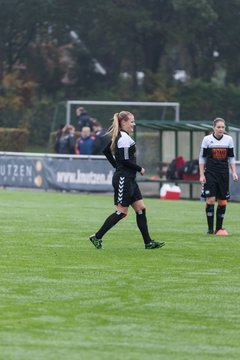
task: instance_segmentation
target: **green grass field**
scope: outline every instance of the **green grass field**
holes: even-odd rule
[[[103,250],[96,250],[87,239],[113,210],[112,196],[11,190],[0,190],[1,205],[0,210],[1,219],[0,226],[1,245],[0,260],[0,360],[73,360],[77,359],[90,360],[120,359],[129,360],[147,360],[151,359],[176,360],[240,359],[240,310],[239,261],[240,241],[239,204],[229,203],[224,224],[230,235],[226,237],[206,235],[206,225],[203,201],[173,201],[154,199],[145,199],[149,226],[153,239],[167,241],[165,248],[154,250],[145,250],[136,225],[133,211],[105,236]]]

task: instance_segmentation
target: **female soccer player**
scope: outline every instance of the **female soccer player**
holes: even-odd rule
[[[221,118],[216,118],[213,122],[213,134],[204,137],[201,146],[200,154],[199,158],[200,178],[203,188],[202,196],[206,198],[206,212],[208,227],[208,234],[228,235],[226,230],[222,229],[223,220],[226,209],[227,200],[230,198],[229,189],[229,167],[231,168],[232,176],[234,181],[238,181],[238,176],[236,172],[236,168],[234,154],[234,146],[232,137],[226,134],[225,129],[225,120]],[[216,227],[214,232],[214,207],[216,199],[218,201],[218,205],[216,213]]]
[[[116,206],[116,211],[107,218],[99,230],[93,235],[89,239],[97,249],[102,249],[102,239],[105,234],[109,230],[122,219],[127,216],[129,204],[132,206],[136,213],[136,217],[137,225],[142,235],[146,249],[154,249],[159,248],[165,245],[165,242],[159,242],[152,240],[149,234],[146,215],[146,209],[143,201],[141,192],[136,181],[136,173],[138,172],[143,176],[145,172],[145,169],[136,164],[136,146],[134,140],[129,136],[133,131],[135,124],[135,120],[133,114],[127,111],[122,111],[119,113],[114,113],[113,122],[107,134],[111,137],[111,141],[104,151],[103,151],[108,160],[116,170],[113,176],[112,182],[114,189],[114,202]]]

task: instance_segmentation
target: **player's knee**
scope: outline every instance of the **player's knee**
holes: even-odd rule
[[[128,213],[126,213],[128,212],[124,213],[120,211],[116,211],[116,213],[120,218],[121,219],[125,218],[126,217]]]
[[[212,198],[207,198],[206,203],[209,205],[214,205],[216,200],[215,197],[210,197]]]
[[[146,208],[144,208],[146,207],[142,208],[138,210],[136,210],[136,214],[140,215],[145,214],[146,214]]]
[[[218,205],[221,206],[226,206],[227,204],[227,200],[219,200]]]

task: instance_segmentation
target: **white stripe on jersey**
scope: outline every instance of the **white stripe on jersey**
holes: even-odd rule
[[[135,143],[134,141],[126,132],[120,131],[121,135],[117,143],[117,147],[119,148],[123,148],[124,150],[124,159],[127,160],[129,159],[129,148],[134,145],[135,145]]]

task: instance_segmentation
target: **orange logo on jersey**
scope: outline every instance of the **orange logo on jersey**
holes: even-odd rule
[[[227,149],[221,148],[215,148],[213,149],[212,150],[212,155],[213,159],[220,160],[225,160],[227,157]]]

